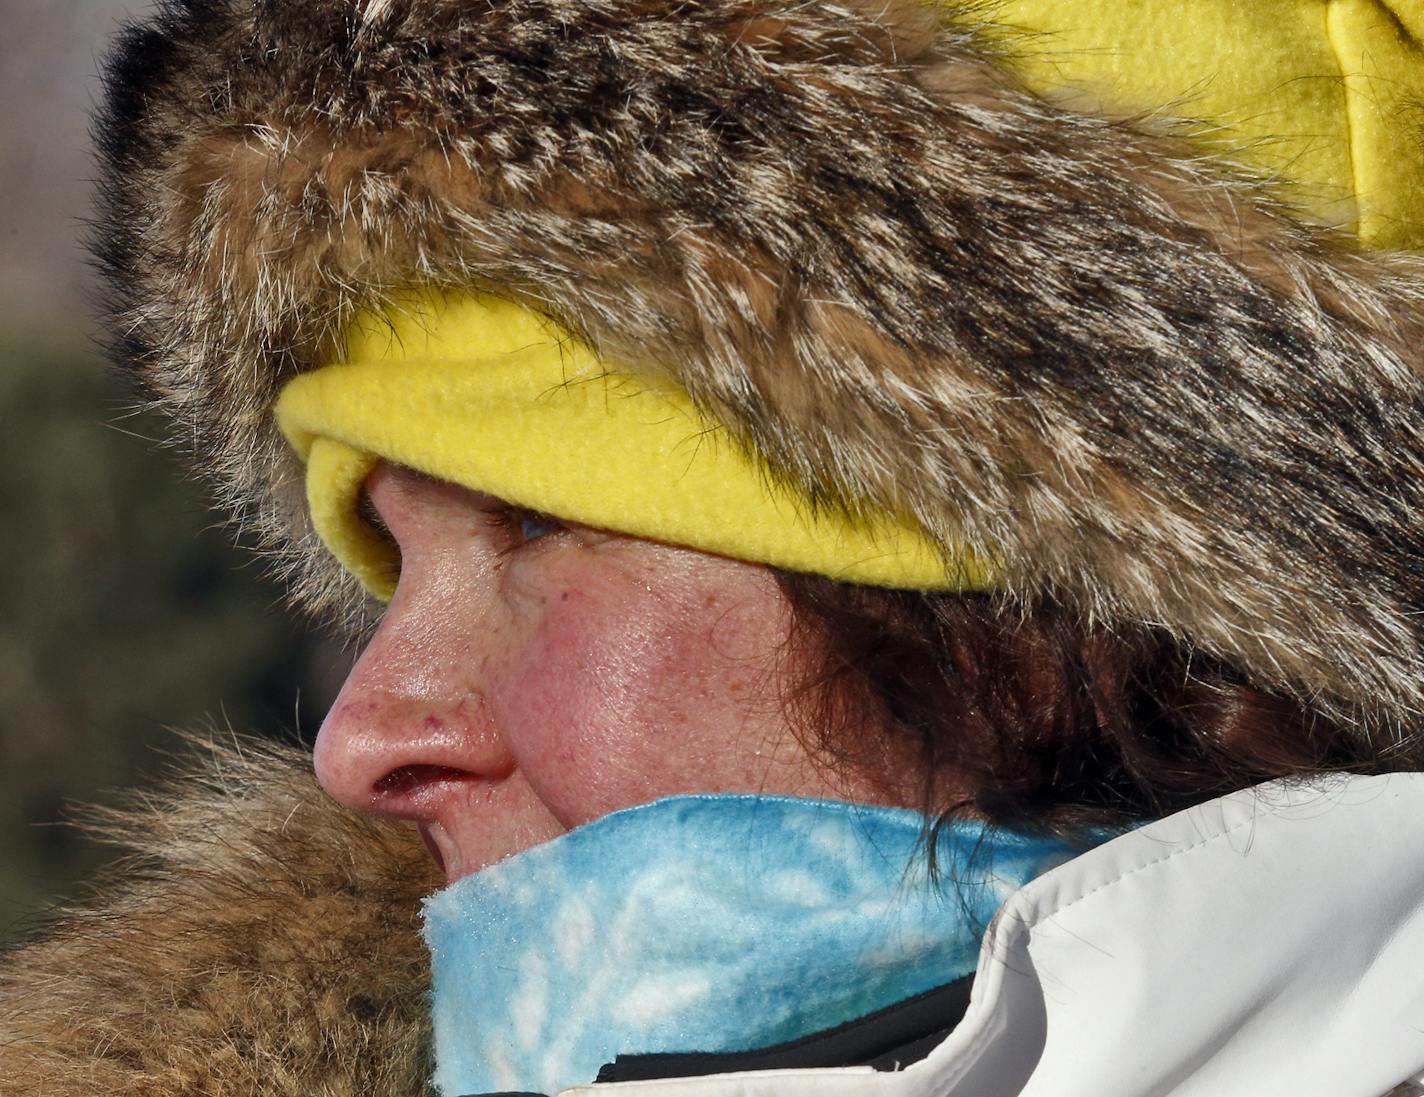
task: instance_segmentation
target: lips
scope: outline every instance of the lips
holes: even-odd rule
[[[458,847],[450,838],[441,824],[437,822],[421,823],[418,828],[424,844],[439,868],[445,876],[448,883],[452,883],[463,875],[460,870],[460,856]]]
[[[439,821],[431,817],[458,787],[469,783],[471,775],[455,767],[427,764],[399,766],[374,784],[371,809],[376,814],[417,819],[421,839],[449,883],[460,878],[462,859],[458,845]]]
[[[493,782],[458,768],[433,764],[414,764],[394,769],[375,783],[364,813],[391,819],[406,819],[416,824],[423,843],[449,883],[562,833],[566,828],[553,818],[535,794],[519,776]]]

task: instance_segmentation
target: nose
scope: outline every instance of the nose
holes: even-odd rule
[[[446,488],[382,464],[367,481],[368,497],[401,547],[402,575],[395,595],[377,630],[351,672],[319,731],[313,761],[320,784],[340,803],[358,812],[432,822],[451,786],[501,781],[515,770],[515,760],[501,738],[485,704],[480,681],[493,632],[482,614],[477,567],[469,567],[438,549],[448,541],[442,525],[455,521],[470,541],[468,516],[460,514]]]
[[[427,821],[435,817],[437,793],[453,784],[500,781],[512,773],[516,764],[490,719],[482,697],[461,668],[438,656],[440,637],[412,627],[410,617],[389,613],[352,671],[320,729],[314,752],[314,765],[320,783],[333,798],[357,812]],[[426,660],[416,673],[401,673],[419,660]]]

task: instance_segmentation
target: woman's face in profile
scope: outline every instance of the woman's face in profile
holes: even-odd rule
[[[774,575],[765,567],[544,519],[484,495],[382,463],[366,483],[370,499],[401,549],[402,567],[397,593],[323,724],[314,753],[318,777],[332,796],[357,811],[415,820],[451,881],[614,810],[678,793],[748,791],[869,800],[881,799],[868,782],[827,772],[793,734],[784,698],[796,682],[796,660],[787,649],[791,615]]]

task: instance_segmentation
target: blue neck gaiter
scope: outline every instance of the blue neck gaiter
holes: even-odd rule
[[[507,1091],[548,1092],[593,1081],[600,1067],[620,1054],[744,1051],[780,1043],[851,1020],[975,971],[982,932],[1007,895],[1090,846],[1018,834],[963,821],[942,829],[937,846],[938,882],[929,879],[925,817],[912,811],[816,800],[736,795],[677,797],[614,813],[459,881],[426,901],[425,936],[433,957],[436,1082],[444,1097]]]

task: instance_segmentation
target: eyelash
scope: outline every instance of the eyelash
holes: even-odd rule
[[[489,524],[505,538],[508,547],[501,549],[500,554],[504,555],[563,531],[568,528],[557,519],[538,511],[514,506],[506,506],[488,512]],[[530,536],[530,526],[540,530]]]

